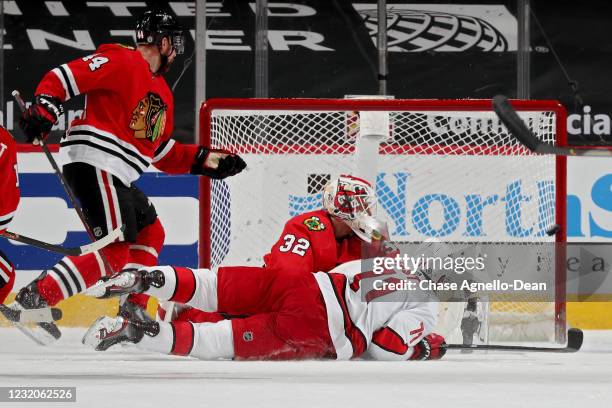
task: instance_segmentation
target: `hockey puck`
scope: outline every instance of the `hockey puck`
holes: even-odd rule
[[[546,234],[549,236],[552,236],[556,234],[560,230],[560,226],[558,224],[554,224],[546,230]]]

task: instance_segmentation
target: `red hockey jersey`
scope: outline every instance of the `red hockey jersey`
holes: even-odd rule
[[[276,267],[290,271],[301,271],[311,273],[321,271],[329,271],[342,263],[353,260],[360,259],[362,242],[356,235],[337,241],[334,234],[332,223],[328,214],[325,210],[318,210],[298,215],[292,218],[286,223],[280,238],[272,248],[270,253],[264,256],[265,267]]]
[[[82,116],[74,120],[60,144],[60,156],[64,163],[84,162],[111,173],[128,185],[139,178],[140,174],[152,163],[161,170],[173,173],[188,172],[196,152],[197,146],[183,146],[170,139],[173,127],[174,102],[172,93],[163,76],[152,74],[148,63],[137,49],[116,44],[106,44],[99,47],[94,54],[64,64],[48,72],[37,87],[36,95],[44,94],[56,97],[64,101],[81,94],[87,95]]]
[[[20,194],[17,170],[17,161],[16,144],[10,133],[0,126],[0,174],[2,175],[0,178],[0,232],[6,230],[12,219],[20,199]]]

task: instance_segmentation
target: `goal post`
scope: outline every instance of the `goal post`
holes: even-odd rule
[[[210,99],[200,109],[200,143],[216,148],[225,148],[244,156],[248,168],[238,176],[219,181],[202,178],[200,207],[201,231],[199,251],[201,266],[234,265],[262,265],[262,260],[282,231],[283,225],[291,216],[321,207],[321,189],[328,180],[341,174],[376,170],[369,176],[375,187],[379,201],[379,214],[388,221],[392,240],[402,242],[417,242],[432,238],[449,241],[486,242],[528,242],[565,243],[566,237],[566,157],[550,155],[535,155],[509,134],[493,112],[491,100],[319,99]],[[549,267],[555,283],[555,302],[492,305],[492,318],[498,314],[502,325],[525,319],[528,323],[541,315],[549,338],[562,343],[565,335],[565,262],[563,250],[559,247]],[[566,112],[557,100],[512,101],[518,113],[540,140],[559,146],[566,146]],[[366,128],[375,129],[376,137],[365,143],[359,139]],[[545,232],[555,224],[560,227],[552,237]],[[366,125],[366,118],[376,121]]]

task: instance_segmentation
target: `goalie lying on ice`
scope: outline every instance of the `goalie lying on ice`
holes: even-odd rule
[[[145,293],[161,300],[169,300],[185,304],[206,311],[219,311],[235,316],[247,316],[215,323],[167,322],[146,322],[120,317],[100,317],[85,335],[83,342],[100,350],[105,350],[117,343],[130,342],[145,350],[208,359],[272,359],[277,360],[325,358],[343,360],[359,357],[384,360],[416,360],[441,358],[445,351],[443,337],[431,332],[436,322],[437,304],[433,301],[422,301],[407,292],[400,297],[388,298],[393,293],[362,293],[361,287],[369,278],[381,276],[362,271],[362,261],[353,261],[339,266],[328,273],[304,274],[299,272],[289,277],[287,272],[275,269],[251,267],[220,267],[216,270],[166,266],[123,271],[108,282],[107,290],[114,295],[129,293]]]

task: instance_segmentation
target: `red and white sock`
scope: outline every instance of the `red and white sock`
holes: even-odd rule
[[[118,242],[110,245],[103,249],[102,252],[111,266],[112,270],[107,269],[101,256],[96,252],[76,257],[65,257],[61,260],[53,267],[46,271],[46,276],[37,282],[39,291],[43,299],[45,299],[50,306],[57,304],[61,300],[66,299],[84,291],[104,276],[110,276],[116,271],[123,269],[128,257],[128,244],[124,242]]]

